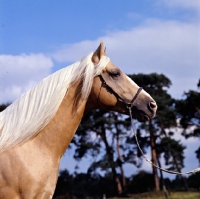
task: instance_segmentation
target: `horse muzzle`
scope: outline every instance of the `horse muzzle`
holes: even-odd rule
[[[140,122],[143,122],[148,121],[155,117],[157,109],[157,105],[155,101],[151,100],[153,101],[151,101],[148,103],[146,108],[143,109],[145,110],[139,109],[135,106],[134,105],[131,109],[132,115],[132,117],[136,119]]]

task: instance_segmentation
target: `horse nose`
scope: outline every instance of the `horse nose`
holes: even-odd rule
[[[157,108],[157,105],[155,101],[150,101],[149,104],[149,110],[152,112],[156,112]]]

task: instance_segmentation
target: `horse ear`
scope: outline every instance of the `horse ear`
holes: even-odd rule
[[[101,41],[99,46],[94,53],[92,57],[92,61],[94,64],[98,64],[102,56],[106,54],[104,49],[102,48],[104,48],[103,41]]]

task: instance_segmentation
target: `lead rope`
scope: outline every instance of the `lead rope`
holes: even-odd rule
[[[129,112],[131,120],[131,130],[133,133],[134,134],[137,145],[142,155],[145,159],[145,160],[158,169],[171,174],[177,174],[181,175],[194,173],[200,171],[200,167],[195,169],[188,172],[181,173],[167,170],[159,167],[152,162],[152,161],[147,158],[140,147],[137,137],[135,129],[133,125],[133,123],[131,107],[127,107],[129,110]]]

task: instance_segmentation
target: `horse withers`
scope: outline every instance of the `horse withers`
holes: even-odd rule
[[[103,48],[102,41],[95,52],[90,54],[85,58],[67,67],[60,70],[44,79],[35,87],[28,91],[6,109],[0,113],[0,199],[30,199],[34,198],[41,199],[48,199],[52,198],[56,185],[61,157],[64,153],[73,137],[80,122],[84,114],[89,111],[100,108],[102,109],[116,111],[120,113],[129,114],[129,109],[132,109],[132,116],[136,119],[142,122],[146,121],[154,117],[156,113],[157,105],[150,95],[143,90],[110,61]]]

